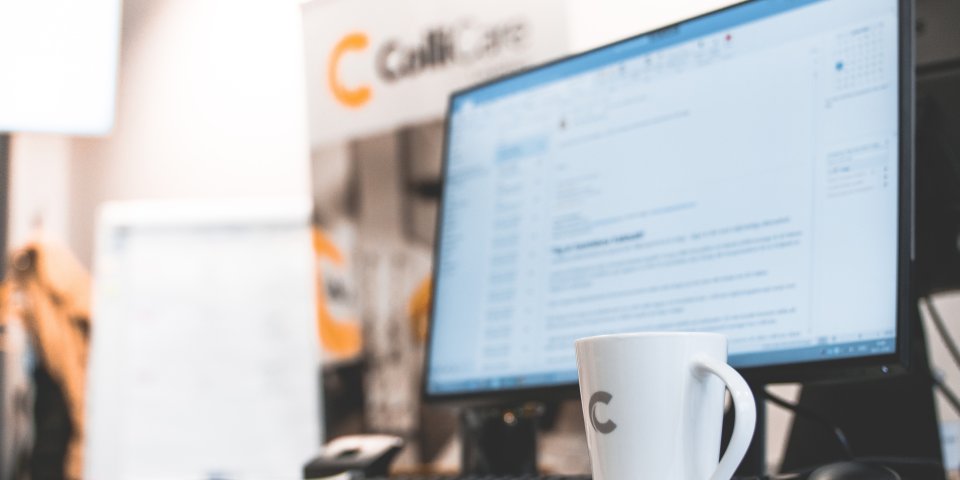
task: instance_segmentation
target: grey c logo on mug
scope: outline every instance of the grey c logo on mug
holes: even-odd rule
[[[589,408],[590,420],[595,430],[602,434],[608,434],[614,431],[617,426],[612,420],[608,420],[605,422],[601,422],[597,419],[596,412],[597,403],[601,403],[605,405],[609,404],[613,397],[610,393],[603,391],[598,391],[591,396],[589,404]]]

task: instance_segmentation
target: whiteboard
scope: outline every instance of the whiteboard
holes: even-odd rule
[[[305,201],[159,202],[109,204],[101,211],[97,228],[90,376],[88,383],[86,477],[101,480],[124,479],[216,478],[246,479],[300,478],[302,466],[321,444],[319,366],[315,302],[316,282],[309,224],[309,202]]]

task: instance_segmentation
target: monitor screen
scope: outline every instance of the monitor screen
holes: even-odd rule
[[[898,0],[763,0],[746,3],[454,94],[449,108],[443,196],[437,242],[433,318],[425,386],[427,395],[445,395],[573,384],[577,379],[573,341],[589,335],[643,331],[709,331],[729,336],[729,362],[740,369],[889,354],[896,351],[900,238],[900,105]]]

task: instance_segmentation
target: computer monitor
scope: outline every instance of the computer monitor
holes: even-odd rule
[[[910,2],[906,0],[755,0],[457,92],[450,98],[435,259],[433,308],[424,384],[426,400],[499,401],[575,389],[577,378],[573,340],[591,335],[645,331],[711,331],[729,336],[729,362],[756,382],[808,380],[838,375],[893,372],[905,365],[911,307],[908,286],[912,249],[912,76]]]

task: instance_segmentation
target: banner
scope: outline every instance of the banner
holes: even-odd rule
[[[311,143],[318,145],[390,129],[407,123],[424,121],[442,115],[448,94],[454,90],[535,63],[550,59],[566,52],[565,2],[556,0],[487,0],[480,2],[460,0],[370,0],[330,1],[317,0],[303,6],[303,13]]]
[[[565,16],[566,2],[559,0],[317,0],[303,5],[309,125],[315,211],[319,309],[318,322],[329,379],[325,384],[326,405],[341,406],[327,412],[328,436],[355,432],[357,415],[366,430],[408,435],[422,461],[430,458],[448,437],[456,422],[426,419],[419,406],[420,377],[429,310],[432,248],[440,180],[444,116],[448,96],[457,89],[568,53]],[[340,398],[363,398],[363,412],[351,412],[351,403]],[[362,396],[349,388],[357,383],[362,385]],[[358,369],[363,381],[347,378]]]

